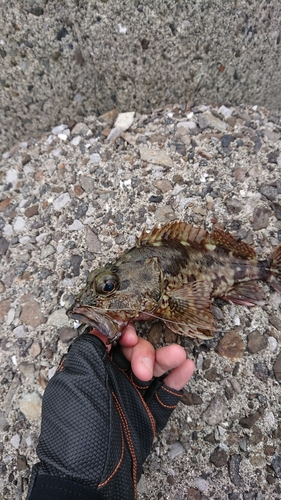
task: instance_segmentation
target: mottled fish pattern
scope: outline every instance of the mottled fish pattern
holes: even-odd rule
[[[89,274],[86,285],[71,308],[66,312],[70,317],[97,328],[111,340],[117,337],[129,322],[135,319],[161,318],[171,330],[181,335],[206,339],[212,337],[215,328],[211,305],[213,298],[220,298],[228,302],[247,306],[264,305],[265,296],[257,280],[265,281],[281,294],[281,243],[276,247],[271,256],[265,260],[257,260],[254,249],[242,241],[238,241],[230,234],[220,229],[215,229],[210,233],[201,228],[197,228],[187,223],[178,221],[165,224],[161,227],[156,226],[148,233],[144,230],[136,242],[136,246],[126,251],[115,261],[93,271]]]

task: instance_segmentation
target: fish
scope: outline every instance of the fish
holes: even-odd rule
[[[145,228],[137,239],[134,247],[127,250],[114,261],[92,271],[88,274],[86,285],[81,291],[72,305],[66,312],[69,317],[96,328],[112,342],[120,336],[130,321],[160,318],[176,334],[202,339],[209,339],[214,336],[215,324],[212,312],[212,300],[218,298],[230,303],[248,306],[263,306],[266,302],[265,294],[257,281],[265,282],[281,295],[281,242],[266,260],[258,260],[254,248],[220,228],[214,228],[211,232],[182,221],[172,221],[160,226],[156,225],[148,233]]]

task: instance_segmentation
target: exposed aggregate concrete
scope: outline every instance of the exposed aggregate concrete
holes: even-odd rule
[[[89,116],[80,123],[61,124],[40,138],[17,144],[3,155],[0,165],[1,179],[0,225],[2,234],[0,241],[1,264],[0,299],[1,341],[0,345],[1,397],[3,403],[0,414],[1,448],[2,459],[0,489],[3,499],[23,499],[32,465],[36,460],[35,448],[38,439],[42,395],[47,383],[76,332],[65,314],[65,309],[83,284],[90,269],[115,257],[134,243],[135,237],[144,227],[174,219],[181,219],[210,230],[217,224],[254,246],[260,259],[269,255],[281,239],[281,116],[262,107],[208,106],[189,107],[184,104],[167,106],[145,115],[132,112],[117,116],[116,110],[102,117]],[[263,500],[280,499],[281,377],[281,296],[263,284],[269,302],[263,307],[245,308],[216,302],[213,310],[217,323],[217,331],[213,340],[200,343],[187,338],[178,339],[195,361],[197,368],[184,397],[154,447],[144,466],[144,472],[138,487],[139,499]],[[138,328],[154,343],[175,341],[174,335],[157,322],[150,325],[139,324]]]

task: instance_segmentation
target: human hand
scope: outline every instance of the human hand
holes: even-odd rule
[[[136,336],[133,326],[128,326],[117,346],[108,348],[99,332],[86,333],[77,338],[62,361],[57,372],[48,384],[43,399],[42,426],[38,449],[39,463],[34,467],[28,500],[50,500],[70,500],[78,498],[89,499],[130,500],[136,497],[136,485],[142,471],[142,465],[150,450],[156,433],[162,430],[181,396],[181,389],[192,375],[194,365],[192,361],[185,360],[185,351],[178,345],[166,346],[155,351],[150,343]],[[172,371],[162,380],[161,378],[168,370]]]

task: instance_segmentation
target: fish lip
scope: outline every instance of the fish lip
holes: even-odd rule
[[[116,337],[116,335],[124,324],[114,320],[105,314],[101,314],[96,311],[94,307],[90,306],[76,305],[75,304],[67,310],[66,313],[70,318],[74,319],[98,329],[101,333],[110,339]]]

